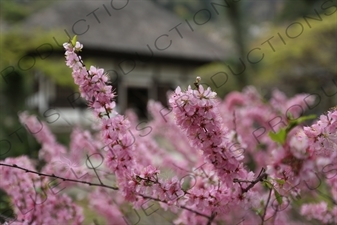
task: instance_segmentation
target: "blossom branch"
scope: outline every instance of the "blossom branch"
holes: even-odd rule
[[[21,167],[15,164],[10,165],[8,164],[0,163],[1,166],[3,166],[15,168],[25,171],[27,173],[31,173],[39,175],[39,176],[43,176],[53,178],[60,179],[64,181],[73,182],[78,183],[87,184],[90,186],[98,186],[107,188],[115,190],[119,190],[119,188],[103,184],[104,183],[95,183],[84,181],[67,178],[58,176],[54,174],[48,174],[35,171]]]
[[[0,163],[0,166],[4,166],[19,169],[24,171],[27,173],[38,174],[36,175],[42,176],[59,179],[65,181],[86,184],[90,186],[96,186],[110,189],[115,190],[119,190],[119,188],[117,187],[112,186],[103,184],[102,182],[98,183],[94,183],[86,181],[76,180],[58,176],[53,174],[48,174],[35,171],[19,166],[15,164],[9,165],[11,164]],[[213,220],[215,216],[214,215],[210,216],[207,215],[194,210],[189,208],[182,205],[177,205],[179,208],[187,210],[196,214],[197,215],[204,217],[210,220]],[[148,196],[141,194],[137,194],[145,199],[149,199],[167,204],[168,204],[168,202],[164,200],[160,200],[160,199],[149,196]]]
[[[268,174],[264,172],[265,170],[266,169],[262,168],[258,176],[255,180],[251,181],[245,180],[241,180],[236,178],[234,179],[233,180],[234,183],[239,183],[240,187],[241,187],[242,193],[248,192],[249,190],[255,186],[255,184],[264,180],[267,178]],[[242,188],[241,183],[250,183],[246,188]]]

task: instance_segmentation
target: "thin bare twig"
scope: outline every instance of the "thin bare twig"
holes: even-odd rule
[[[245,180],[236,179],[236,178],[232,181],[235,183],[239,183],[239,184],[241,188],[242,193],[248,192],[249,190],[255,186],[255,184],[264,180],[267,178],[268,174],[264,172],[265,170],[266,169],[262,168],[258,176],[255,180],[251,181]],[[246,188],[242,188],[241,183],[250,183]]]
[[[273,189],[270,189],[268,196],[268,198],[266,204],[264,208],[263,215],[261,217],[261,221],[262,219],[261,225],[263,225],[265,221],[266,211],[267,213],[267,208],[271,198],[271,194]]]
[[[103,184],[104,183],[95,183],[84,181],[78,180],[62,177],[52,174],[47,174],[31,170],[18,166],[15,164],[10,165],[8,164],[0,163],[0,165],[10,167],[19,169],[24,171],[28,173],[31,173],[39,175],[39,176],[43,176],[57,179],[61,179],[61,180],[70,182],[86,184],[90,186],[98,186],[115,190],[119,190],[119,188]]]
[[[35,171],[21,167],[15,164],[9,165],[11,164],[8,164],[0,163],[0,166],[4,166],[19,169],[24,171],[27,173],[31,173],[36,174],[40,176],[43,176],[58,179],[65,181],[77,183],[86,184],[90,186],[94,186],[106,188],[114,190],[119,190],[119,188],[101,183],[94,183],[86,181],[76,180],[58,176],[53,174],[47,174]],[[194,213],[197,215],[213,220],[215,216],[216,215],[207,216],[209,215],[204,214],[189,208],[182,205],[175,205],[178,207],[182,209],[184,209]],[[164,200],[160,200],[160,199],[145,195],[135,193],[138,195],[146,199],[150,199],[155,201],[162,202],[166,204],[168,204],[168,202]]]
[[[207,225],[211,225],[211,224],[215,218],[215,216],[218,214],[213,212],[211,216],[208,220]]]

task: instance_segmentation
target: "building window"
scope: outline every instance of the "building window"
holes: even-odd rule
[[[157,85],[157,100],[162,103],[161,104],[167,108],[168,108],[168,104],[167,93],[170,91],[174,91],[174,89],[172,85],[167,83],[161,83]]]
[[[149,96],[149,91],[147,88],[133,87],[128,87],[127,90],[127,109],[133,109],[140,119],[148,118],[147,117],[147,104]]]
[[[58,108],[58,107],[65,108],[69,108],[76,107],[74,108],[81,107],[86,107],[85,101],[81,98],[79,93],[77,92],[79,91],[74,91],[72,88],[65,86],[56,85],[56,95],[50,103],[50,106]]]

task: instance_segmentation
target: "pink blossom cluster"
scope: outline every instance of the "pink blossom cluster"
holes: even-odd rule
[[[306,204],[301,207],[301,214],[307,217],[307,219],[312,220],[316,220],[324,224],[336,224],[337,222],[337,206],[332,207],[332,209],[329,209],[328,204],[325,202]]]
[[[134,144],[135,138],[130,131],[131,130],[130,121],[118,113],[112,114],[112,111],[115,106],[113,99],[114,95],[111,92],[111,86],[107,87],[107,79],[103,69],[97,69],[93,66],[87,71],[81,59],[77,54],[82,48],[81,43],[76,43],[74,46],[70,43],[65,43],[64,46],[66,50],[66,64],[73,70],[72,74],[76,84],[78,84],[82,96],[84,96],[89,103],[89,106],[95,111],[97,116],[102,119],[102,139],[106,153],[104,154],[107,167],[111,169],[115,174],[118,182],[119,188],[123,193],[124,197],[129,201],[135,202],[139,205],[143,202],[142,198],[136,196],[147,196],[158,199],[169,204],[176,204],[178,199],[176,195],[181,195],[182,191],[179,181],[176,177],[166,180],[158,179],[159,171],[153,165],[148,165],[149,161],[144,161],[140,155],[135,156],[135,147],[141,147],[145,145],[155,147],[151,142],[144,140],[138,142],[138,146]]]
[[[53,191],[51,181],[45,177],[39,177],[38,175],[30,173],[25,173],[25,171],[13,168],[5,167],[0,167],[1,178],[0,187],[2,189],[11,197],[11,201],[15,215],[15,218],[10,220],[10,224],[17,225],[25,224],[26,225],[30,224],[34,225],[47,224],[70,224],[82,224],[83,218],[82,209],[73,203],[70,197],[64,193],[56,195]],[[27,169],[33,170],[34,168],[30,159],[25,156],[21,156],[16,158],[5,158],[4,163],[23,167]]]
[[[270,100],[264,99],[254,87],[248,86],[241,92],[232,92],[228,94],[218,107],[220,111],[227,112],[225,113],[220,113],[226,127],[232,132],[234,132],[238,142],[242,147],[249,146],[251,147],[245,149],[245,155],[252,155],[257,164],[261,166],[266,167],[270,159],[270,154],[272,150],[278,148],[277,144],[269,137],[268,132],[276,132],[285,127],[289,124],[288,114],[292,114],[292,117],[297,118],[307,109],[308,105],[312,104],[314,100],[312,96],[308,96],[304,94],[299,94],[289,99],[282,93],[278,90],[274,90]],[[278,153],[280,152],[275,150],[274,152]]]
[[[304,127],[304,132],[308,138],[308,143],[310,150],[314,152],[314,154],[324,155],[329,156],[336,156],[337,152],[337,111],[335,110],[333,111],[329,111],[325,114],[321,115],[319,120],[315,123],[309,127]]]
[[[87,70],[81,58],[78,54],[84,46],[78,42],[73,47],[72,43],[64,43],[66,61],[66,65],[72,69],[72,75],[76,84],[79,85],[79,89],[82,97],[83,97],[88,101],[89,105],[94,111],[97,116],[102,119],[102,132],[104,145],[107,152],[107,155],[105,159],[108,166],[114,172],[115,172],[120,182],[122,190],[124,190],[126,196],[133,196],[132,192],[133,190],[129,188],[127,179],[130,179],[132,172],[135,166],[134,149],[132,144],[134,139],[128,131],[130,127],[129,122],[123,116],[113,112],[116,105],[113,99],[115,96],[112,90],[112,86],[107,85],[108,78],[103,69],[101,69],[91,66],[89,70]]]
[[[268,101],[253,87],[247,87],[241,92],[231,92],[221,101],[210,88],[204,88],[200,83],[199,77],[193,87],[189,86],[185,91],[180,87],[168,95],[170,108],[166,108],[158,102],[149,101],[147,108],[153,120],[141,123],[134,112],[129,111],[123,116],[114,111],[115,107],[113,88],[109,84],[104,70],[93,66],[86,68],[79,54],[83,47],[79,42],[64,43],[66,63],[72,70],[72,75],[81,93],[99,121],[91,131],[74,128],[68,148],[58,143],[45,123],[25,112],[20,115],[20,121],[41,145],[38,162],[25,157],[9,158],[1,162],[11,167],[0,166],[1,175],[5,178],[0,186],[9,196],[18,221],[28,224],[81,224],[84,218],[80,207],[73,202],[85,196],[91,209],[104,218],[107,224],[128,224],[130,212],[125,211],[131,205],[135,211],[154,207],[153,202],[158,202],[155,212],[163,214],[160,210],[170,210],[174,215],[172,221],[177,224],[307,224],[313,220],[323,224],[337,224],[337,110],[329,110],[310,126],[302,126],[303,113],[314,100],[311,96],[301,94],[289,99],[282,92],[275,90]],[[35,169],[37,162],[47,163],[39,170]],[[53,187],[55,175],[62,185]],[[81,188],[81,192],[73,194],[75,188]],[[59,192],[56,196],[52,190]],[[76,197],[70,198],[67,193]],[[294,215],[300,216],[300,221]],[[321,201],[312,201],[317,198]]]
[[[243,177],[246,175],[241,162],[243,158],[242,151],[238,150],[234,143],[232,143],[227,129],[223,125],[222,119],[218,116],[219,112],[217,108],[217,104],[216,93],[209,88],[205,90],[202,85],[198,85],[198,89],[194,90],[189,86],[186,92],[181,91],[179,86],[169,100],[176,118],[177,123],[186,133],[187,137],[191,139],[191,144],[197,149],[201,149],[203,152],[206,159],[213,164],[221,180],[227,183],[232,183],[234,177]]]
[[[80,52],[83,47],[84,46],[77,41],[74,47],[71,43],[64,43],[64,47],[66,50],[65,56],[66,58],[66,65],[73,69],[72,75],[76,84],[79,85],[81,96],[89,102],[90,106],[99,117],[107,116],[112,112],[116,105],[113,99],[115,95],[112,90],[112,86],[106,84],[108,78],[103,69],[101,69],[91,66],[88,71],[83,63],[81,57],[76,53]]]
[[[90,209],[96,212],[101,217],[106,218],[106,221],[111,225],[117,225],[126,224],[124,216],[120,208],[123,203],[125,203],[123,197],[110,192],[109,190],[102,188],[97,188],[89,193],[88,199],[90,199]]]
[[[46,124],[34,116],[30,116],[27,112],[23,112],[19,114],[20,121],[25,127],[36,139],[42,146],[41,150],[39,152],[39,158],[49,162],[56,157],[58,157],[66,153],[66,151],[65,147],[57,143],[55,137],[51,132]]]
[[[185,175],[187,169],[192,168],[200,158],[199,154],[191,154],[190,155],[191,151],[196,151],[194,147],[190,145],[189,138],[185,135],[182,134],[180,127],[176,124],[175,119],[173,113],[169,110],[164,107],[161,103],[150,100],[147,105],[148,111],[151,115],[153,119],[147,124],[152,127],[152,132],[145,136],[152,140],[159,139],[166,144],[166,149],[160,151],[161,155],[159,160],[165,160],[165,164],[178,174],[181,175]]]
[[[85,153],[92,154],[97,151],[95,149],[95,142],[86,142],[85,133],[88,139],[90,139],[90,136],[88,132],[82,132],[78,129],[74,129],[72,136],[70,147],[70,151],[68,151],[66,147],[58,143],[55,137],[51,132],[48,127],[46,123],[39,120],[36,116],[27,114],[29,112],[23,112],[19,114],[20,121],[25,127],[29,133],[33,135],[39,143],[41,145],[41,149],[39,151],[39,160],[46,162],[48,162],[40,171],[49,174],[59,175],[68,178],[76,178],[76,176],[81,176],[83,172],[83,165],[79,166],[80,161],[79,160],[83,155]],[[72,185],[70,182],[66,185]]]

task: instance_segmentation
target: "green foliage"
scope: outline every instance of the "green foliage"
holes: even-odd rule
[[[279,129],[279,131],[275,133],[273,132],[269,132],[269,135],[272,140],[278,143],[283,144],[285,143],[288,133],[295,127],[304,122],[308,120],[312,120],[312,119],[316,118],[316,115],[311,115],[307,116],[303,116],[296,119],[290,119],[288,123],[287,127]]]
[[[283,9],[279,14],[277,20],[278,18],[278,21],[290,20],[294,20],[299,17],[308,14],[315,6],[315,9],[321,10],[322,9],[318,6],[320,5],[322,1],[318,0],[295,0],[297,1],[290,0],[286,0],[284,4]]]
[[[167,1],[155,0],[151,0],[154,2],[160,5],[170,11],[176,14],[181,18],[191,20],[195,14],[197,12],[202,9],[207,9],[211,10],[211,5],[209,1],[205,1],[185,0],[171,0]],[[217,17],[213,16],[209,19],[215,21]],[[203,16],[201,13],[199,16]]]
[[[199,68],[195,71],[195,75],[201,77],[201,84],[204,84],[205,87],[211,87],[213,91],[215,91],[220,98],[222,98],[227,94],[232,91],[240,89],[239,88],[236,78],[229,72],[228,68],[225,64],[219,63],[212,63],[214,64],[209,64],[201,67]]]
[[[71,40],[72,46],[75,47],[77,40],[77,35],[75,35]]]
[[[5,47],[1,49],[0,61],[2,77],[0,83],[0,104],[1,108],[0,115],[0,134],[1,138],[9,141],[9,143],[1,142],[0,151],[0,160],[6,157],[15,156],[26,154],[33,158],[36,158],[39,147],[37,143],[19,122],[18,117],[18,112],[26,110],[25,102],[28,96],[32,94],[34,86],[35,74],[43,74],[48,76],[58,84],[65,85],[75,88],[69,69],[64,66],[63,49],[54,42],[50,33],[36,31],[39,35],[32,35],[14,30],[10,32],[0,34],[0,44]],[[58,38],[59,41],[67,41]]]
[[[0,1],[0,18],[10,23],[13,23],[18,22],[23,20],[31,14],[51,4],[51,2],[49,1],[18,1],[7,0],[9,1],[3,0],[5,1]]]
[[[1,18],[9,22],[15,22],[19,21],[23,19],[29,15],[29,11],[27,7],[24,6],[20,8],[19,9],[18,4],[12,1],[2,1],[0,2],[1,14]]]
[[[282,128],[276,133],[272,132],[269,133],[270,138],[274,141],[281,144],[284,144],[286,140],[287,134],[286,130]]]
[[[316,21],[311,19],[307,19],[307,23],[302,17],[297,20],[300,24],[291,25],[292,23],[286,24],[283,26],[278,26],[273,28],[260,39],[253,43],[251,49],[258,47],[262,48],[260,54],[264,54],[263,60],[255,66],[256,71],[253,85],[268,87],[277,87],[292,95],[299,92],[304,92],[313,89],[317,89],[326,84],[329,77],[337,77],[336,56],[337,54],[336,49],[337,21],[334,15],[329,16],[321,15],[315,15],[310,17],[318,19],[321,17],[322,21]],[[266,43],[263,45],[260,44],[272,37],[269,42],[273,45],[274,50]],[[294,36],[298,34],[298,37],[292,39],[287,37],[286,30]],[[285,43],[279,38],[278,33],[283,37]]]
[[[4,191],[0,189],[0,210],[1,214],[0,219],[0,223],[6,222],[5,221],[3,217],[14,218],[14,212],[12,208],[11,209],[11,204],[10,197]]]
[[[268,180],[263,180],[263,185],[269,189],[274,191],[275,198],[277,201],[280,206],[283,202],[282,196],[280,194],[276,189],[272,183]],[[279,181],[281,181],[280,179]]]
[[[281,205],[283,201],[282,198],[282,197],[276,189],[274,189],[274,191],[275,197],[279,205]]]
[[[97,222],[95,223],[98,224],[106,224],[106,222],[104,219],[104,217],[97,215],[97,212],[96,212],[90,208],[89,209],[89,204],[88,200],[84,199],[83,200],[79,200],[75,203],[78,203],[76,204],[83,208],[85,217],[84,220],[83,224],[92,224],[93,221]]]
[[[69,69],[64,66],[63,48],[58,45],[53,39],[55,33],[45,32],[39,30],[33,31],[40,35],[33,35],[14,30],[5,34],[0,34],[0,43],[7,48],[2,49],[2,53],[0,57],[0,63],[4,69],[5,68],[12,66],[24,76],[26,81],[31,81],[34,73],[39,72],[51,78],[58,84],[75,88],[76,87],[71,76],[69,76]],[[56,39],[62,43],[69,40],[67,40],[64,37]],[[1,82],[2,86],[5,83]],[[31,87],[31,84],[26,85]]]

